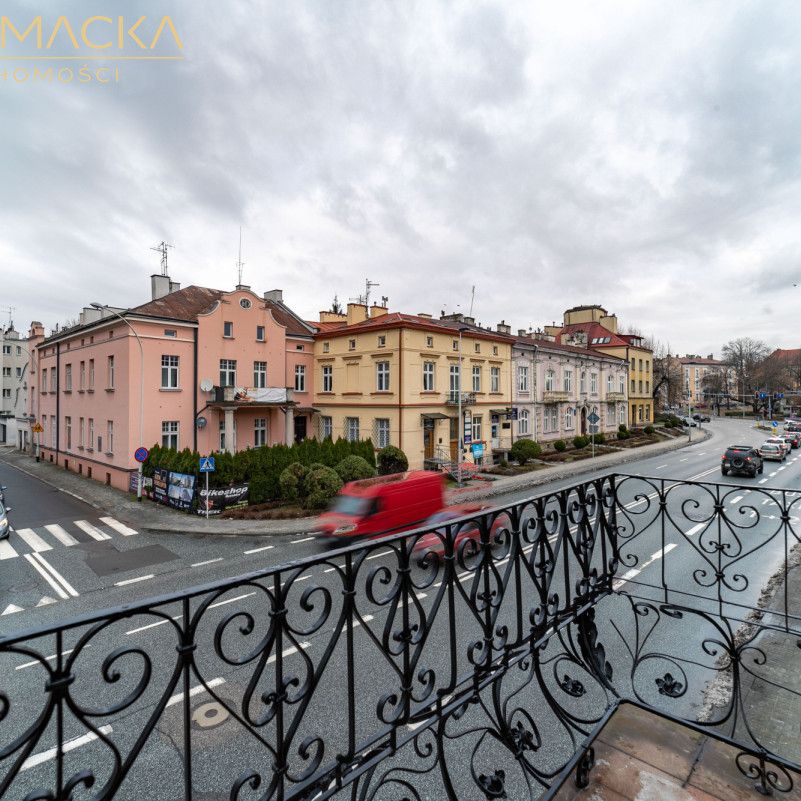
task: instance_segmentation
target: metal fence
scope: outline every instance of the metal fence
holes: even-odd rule
[[[637,704],[739,746],[741,772],[767,789],[790,789],[796,759],[751,724],[743,677],[767,666],[769,653],[755,641],[762,636],[799,636],[794,610],[755,619],[762,579],[791,566],[796,499],[788,494],[764,494],[769,503],[752,503],[756,492],[731,487],[610,475],[476,516],[304,560],[0,639],[0,797],[37,799],[120,798],[252,799],[549,798],[570,775],[585,785],[593,763],[592,741],[621,702]],[[794,689],[774,683],[773,690],[795,696]]]

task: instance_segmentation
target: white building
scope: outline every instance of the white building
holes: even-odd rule
[[[0,445],[11,445],[23,449],[30,441],[30,424],[28,418],[28,391],[30,380],[29,371],[30,367],[28,339],[21,337],[20,333],[14,329],[12,321],[7,329],[0,329]]]

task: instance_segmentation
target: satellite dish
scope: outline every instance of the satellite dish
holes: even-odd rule
[[[203,379],[200,383],[200,387],[201,391],[206,392],[210,392],[213,388],[213,381],[210,379]]]
[[[199,417],[198,417],[196,421],[196,425],[198,429],[202,429],[207,425],[207,421],[205,417],[201,416]]]

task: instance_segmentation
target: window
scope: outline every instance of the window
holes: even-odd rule
[[[57,448],[57,437],[56,420],[55,416],[51,415],[50,419],[51,433],[51,445],[53,449]]]
[[[88,418],[88,427],[87,429],[88,433],[87,442],[87,446],[89,450],[93,450],[94,446],[94,418]]]
[[[427,336],[426,339],[426,347],[429,348],[433,348],[434,344],[433,336]]]
[[[300,392],[306,392],[305,383],[305,365],[295,365],[294,386],[295,391]]]
[[[389,362],[376,362],[376,369],[377,391],[389,391],[390,387],[390,367]]]
[[[171,337],[177,337],[177,330],[173,329],[164,329],[164,336]]]
[[[566,430],[571,430],[574,428],[575,420],[575,413],[573,408],[569,407],[565,409],[564,420],[564,425]]]
[[[108,420],[107,423],[107,453],[113,454],[114,450],[114,424],[112,420]]]
[[[41,390],[43,393],[47,393],[48,389],[47,373],[47,369],[42,369],[41,374]]]
[[[631,370],[634,371],[636,367],[636,362],[634,357],[632,357],[631,360]]]
[[[482,441],[482,415],[474,415],[472,418],[472,442],[478,442]]]
[[[646,405],[644,410],[645,414],[645,420],[646,422],[650,421],[650,406]]]
[[[460,368],[458,364],[451,364],[449,370],[449,390],[451,397],[455,398],[460,391]]]
[[[224,359],[220,359],[220,386],[223,387],[229,386],[230,387],[235,386],[236,378],[236,360]]]
[[[219,451],[223,453],[226,449],[225,422],[223,417],[220,417],[219,422]]]
[[[2,351],[4,355],[11,355],[11,346],[9,345],[3,345],[3,349]]]
[[[606,388],[608,394],[609,393],[613,391],[614,382],[613,381],[613,376],[611,373],[607,374],[607,384]]]
[[[333,392],[333,366],[327,365],[322,367],[322,392]]]
[[[518,386],[518,392],[529,392],[529,370],[528,366],[518,366],[517,370]]]
[[[377,339],[377,347],[380,348],[384,348],[386,345],[386,336],[384,335],[379,335]]]
[[[5,398],[10,398],[11,396],[11,392],[10,388],[6,388],[2,390],[2,397]]]
[[[500,392],[500,367],[494,366],[490,368],[491,387],[490,390],[493,394],[494,393]]]
[[[636,391],[636,383],[634,379],[631,379],[631,386],[630,390],[632,394],[633,393]]]
[[[256,418],[254,421],[254,443],[255,447],[260,447],[266,445],[267,422],[265,418]]]
[[[260,342],[265,342],[265,326],[256,326],[256,340]]]
[[[296,351],[303,351],[304,349],[304,345],[300,344],[298,344],[294,347],[296,347]]]
[[[563,390],[566,392],[572,392],[572,370],[566,369],[563,376]]]
[[[17,378],[21,378],[22,374],[22,368],[20,367],[16,367],[15,373]]]
[[[474,346],[475,352],[475,353],[479,353],[481,352],[481,348],[480,343],[476,342]]]
[[[223,336],[226,338],[233,338],[233,322],[229,321],[224,321],[224,331]]]
[[[498,346],[493,346],[492,349],[492,354],[495,356],[499,355],[498,354]]]
[[[348,349],[351,350],[355,350],[356,348],[356,340],[356,338],[349,339],[348,345]]]
[[[619,376],[619,391],[621,394],[625,393],[625,374],[621,373]]]
[[[253,386],[256,388],[266,388],[267,384],[267,364],[263,361],[256,361],[253,365]]]
[[[453,340],[452,343],[452,350],[457,351],[459,351],[459,340]]]
[[[435,362],[423,362],[423,391],[430,392],[435,390]]]
[[[330,342],[323,342],[323,353],[328,353],[330,350]]]
[[[79,389],[84,391],[85,387],[85,379],[86,377],[85,362],[81,360],[79,367]]]
[[[109,355],[107,362],[107,387],[110,389],[114,389],[115,385],[114,366],[114,355]]]
[[[65,435],[66,449],[71,451],[72,443],[72,431],[71,416],[65,416]]]
[[[65,391],[68,392],[72,391],[72,364],[65,364]]]
[[[650,392],[650,382],[647,380],[646,379],[645,386],[645,392],[648,393]]]
[[[558,407],[554,404],[550,404],[545,407],[543,425],[544,433],[553,433],[558,431]]]
[[[626,410],[625,406],[621,405],[619,411],[618,420],[620,424],[626,424]]]
[[[347,440],[353,442],[359,440],[359,418],[349,417],[345,417],[345,436]]]
[[[321,436],[323,439],[327,437],[332,438],[333,430],[332,417],[328,416],[322,416],[320,419],[320,426]]]
[[[89,359],[89,368],[88,387],[90,390],[94,390],[94,359]]]
[[[522,409],[524,410],[520,410],[518,420],[518,435],[525,435],[529,433],[529,423],[530,415],[528,410]]]
[[[169,448],[178,449],[179,439],[179,421],[162,421],[162,439],[161,443],[163,448]]]
[[[639,371],[642,372],[643,370],[643,360],[641,359],[639,359]]]
[[[553,370],[549,369],[546,373],[545,388],[546,391],[553,391],[555,382],[555,374]]]
[[[389,419],[375,419],[375,444],[378,449],[384,448],[390,444],[390,423]]]
[[[85,438],[85,420],[82,416],[79,419],[79,436],[78,447],[83,449]]]
[[[179,357],[172,355],[162,355],[161,362],[161,389],[178,389],[178,383]]]
[[[598,394],[598,373],[592,372],[590,378],[590,390],[591,394]]]
[[[639,387],[639,393],[642,394],[643,390],[643,381],[640,379],[638,383]]]
[[[481,367],[475,364],[472,368],[472,392],[481,392]]]
[[[250,299],[242,297],[239,301],[239,305],[244,309],[250,309],[252,305],[252,303]]]

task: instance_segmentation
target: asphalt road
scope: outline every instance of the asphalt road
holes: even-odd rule
[[[322,553],[321,544],[311,533],[293,537],[208,538],[138,533],[134,521],[119,521],[2,464],[0,482],[7,484],[13,531],[0,556],[0,633],[8,633]],[[251,684],[255,699],[273,688],[277,666],[303,683],[328,647],[331,659],[304,719],[304,733],[324,736],[327,742],[345,749],[347,694],[341,678],[347,674],[344,638],[330,645],[343,590],[340,557],[314,568],[286,572],[282,576],[291,606],[300,610],[302,596],[317,606],[296,619],[297,635],[282,644],[282,656],[254,671],[253,664],[236,665],[269,629],[268,598],[257,585],[237,587],[210,598],[197,636],[202,645],[196,653],[201,675],[221,698],[235,703]],[[767,463],[764,475],[755,480],[720,476],[719,459],[727,443],[760,443],[764,437],[741,421],[722,420],[711,423],[712,438],[682,450],[628,464],[625,472],[633,478],[622,486],[621,495],[640,534],[629,543],[618,587],[649,596],[665,577],[676,590],[699,593],[693,573],[703,561],[691,544],[704,538],[704,530],[695,531],[685,502],[707,503],[708,490],[687,487],[669,501],[677,526],[647,528],[654,498],[663,481],[691,480],[732,486],[724,501],[738,511],[749,501],[734,487],[745,485],[758,500],[762,524],[769,529],[770,490],[801,491],[801,461],[794,450],[785,464]],[[179,767],[184,705],[170,679],[175,664],[178,630],[168,618],[181,620],[184,609],[174,602],[163,609],[164,617],[144,615],[119,621],[96,635],[82,654],[74,694],[88,705],[119,702],[140,675],[136,654],[120,658],[120,682],[103,682],[104,660],[117,647],[145,650],[153,660],[151,685],[133,706],[96,722],[111,727],[106,735],[125,753],[142,731],[160,698],[171,699],[118,797],[168,799],[182,796]],[[254,765],[254,736],[221,711],[195,677],[190,689],[195,759],[193,780],[201,798],[227,798],[233,778]],[[391,628],[392,604],[381,602],[381,569],[374,578],[374,598],[364,592],[368,578],[362,573],[360,626],[353,633],[355,693],[361,700],[354,728],[362,736],[375,726],[375,710],[383,694],[397,685],[397,668],[383,656],[379,641]],[[44,669],[38,662],[20,655],[0,658],[1,689],[11,698],[16,731],[42,710]],[[65,737],[74,740],[68,771],[90,766],[101,780],[110,773],[110,748],[100,740],[86,737],[87,728],[68,716]],[[752,582],[736,599],[754,604],[762,585],[781,559],[783,546],[767,537],[761,550],[741,561]],[[52,731],[33,750],[37,756],[16,781],[8,797],[22,797],[36,787],[53,784]],[[443,618],[432,633],[423,664],[448,672],[447,628]],[[680,652],[682,638],[698,638],[699,624],[687,622],[688,628],[655,633],[651,647]],[[455,619],[461,644],[481,636],[466,607]],[[424,610],[441,600],[440,587],[434,582],[416,594]],[[370,556],[376,568],[393,565],[394,555],[376,545]],[[332,610],[320,630],[311,630],[327,590]],[[620,642],[608,644],[610,660],[625,661],[626,629]],[[688,671],[686,679],[702,688],[709,666]],[[493,500],[499,505],[520,502],[531,494],[519,492]],[[228,662],[213,653],[216,627],[225,627],[219,644]],[[538,495],[577,482],[564,481],[536,489]],[[277,724],[274,719],[259,728],[268,741]],[[245,612],[252,614],[254,632],[247,632]],[[684,702],[690,708],[699,701],[697,692]],[[598,615],[614,614],[613,600]],[[466,776],[465,797],[473,796]],[[263,746],[255,749],[265,765]],[[68,636],[65,648],[79,644]],[[265,708],[253,700],[254,713]],[[461,654],[459,669],[468,667]],[[425,574],[415,580],[426,585]]]

